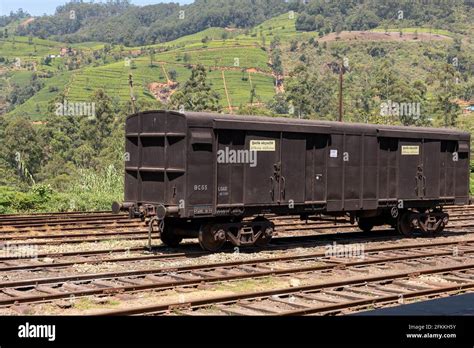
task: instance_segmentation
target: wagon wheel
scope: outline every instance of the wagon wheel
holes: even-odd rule
[[[410,213],[409,212],[405,212],[399,216],[399,218],[397,222],[397,231],[401,234],[405,236],[410,237],[414,235],[414,229],[411,225],[410,217]]]
[[[443,218],[438,218],[440,219],[436,221],[438,222],[439,221],[440,223],[438,227],[429,234],[432,236],[434,236],[438,234],[441,234],[444,230],[446,226],[445,221],[444,223]]]
[[[215,252],[222,248],[222,247],[226,241],[226,234],[224,229],[219,225],[209,224],[205,224],[200,228],[198,238],[201,248],[207,251]]]
[[[268,223],[261,228],[263,228],[263,232],[255,242],[254,245],[258,247],[264,247],[269,244],[272,238],[274,231],[274,225],[267,219],[263,217],[257,217],[252,221],[255,222],[264,222]]]
[[[439,234],[440,234],[444,231],[445,227],[446,226],[444,222],[442,221],[435,231],[433,233],[434,235]]]
[[[273,235],[274,229],[270,226],[266,227],[265,228],[266,233],[264,233],[255,241],[254,245],[258,247],[264,247],[268,245],[272,238],[272,233]]]
[[[358,226],[362,231],[367,233],[371,231],[374,227],[374,225],[372,221],[370,219],[366,218],[359,218],[358,222]]]
[[[164,228],[160,235],[160,238],[162,242],[166,245],[170,247],[176,247],[179,245],[183,238],[182,237],[175,234],[175,232],[174,228],[170,227],[169,224],[165,224]]]

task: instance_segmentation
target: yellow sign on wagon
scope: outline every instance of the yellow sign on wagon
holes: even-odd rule
[[[276,149],[275,140],[251,140],[250,143],[250,150],[253,151],[275,151]]]
[[[420,153],[420,146],[402,146],[401,151],[402,155],[419,155]]]

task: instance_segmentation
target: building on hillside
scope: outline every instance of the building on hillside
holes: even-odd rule
[[[71,48],[72,47],[63,47],[60,49],[60,53],[59,56],[61,57],[70,56],[74,56],[78,53],[77,52],[76,50]]]

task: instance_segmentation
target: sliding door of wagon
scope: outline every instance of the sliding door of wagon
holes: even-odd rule
[[[456,195],[455,189],[456,183],[456,162],[453,160],[457,151],[458,145],[456,141],[451,141],[443,140],[441,143],[441,154],[440,183],[440,197],[447,199],[453,199]]]
[[[254,131],[247,131],[245,148],[254,154],[250,156],[256,156],[256,161],[253,163],[249,163],[244,166],[244,200],[245,204],[255,205],[266,204],[276,204],[279,199],[279,174],[281,169],[280,156],[280,132]]]
[[[252,159],[245,154],[245,130],[219,130],[217,134],[218,140],[217,165],[217,202],[218,206],[238,206],[243,204],[244,176],[245,167],[251,166],[251,163],[245,163]]]
[[[400,139],[399,146],[399,164],[398,169],[399,173],[398,178],[399,176],[399,199],[416,199],[424,197],[426,182],[426,178],[423,173],[422,156],[422,141],[419,139]]]
[[[302,204],[305,200],[305,181],[306,139],[306,135],[299,133],[283,133],[282,137],[281,156],[281,165],[280,192],[280,200],[282,204],[294,203],[295,204]]]
[[[324,134],[312,134],[307,136],[306,151],[306,176],[305,174],[306,195],[305,199],[306,203],[317,202],[326,202],[327,162],[328,135]]]
[[[433,140],[425,139],[423,146],[423,165],[424,187],[424,197],[428,199],[437,199],[440,194],[440,181],[441,155],[440,151],[441,147],[441,143],[440,140]]]

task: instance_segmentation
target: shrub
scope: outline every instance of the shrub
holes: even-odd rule
[[[97,171],[90,169],[82,169],[78,171],[71,183],[64,191],[60,192],[54,191],[50,185],[38,184],[31,187],[28,191],[24,192],[5,186],[0,186],[0,214],[15,213],[25,213],[34,211],[43,212],[66,211],[79,211],[110,210],[112,203],[123,199],[123,175],[114,166],[108,166],[107,168]]]

